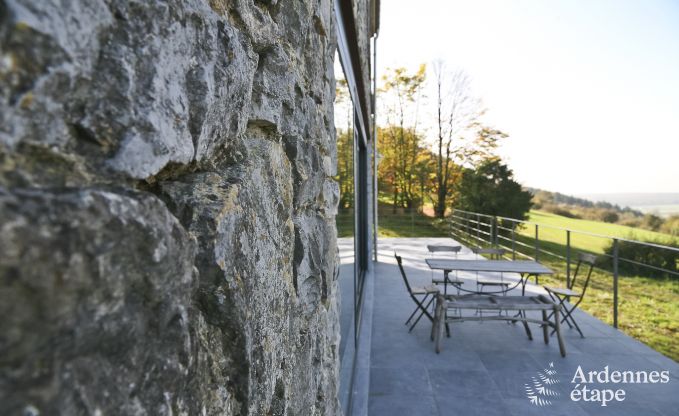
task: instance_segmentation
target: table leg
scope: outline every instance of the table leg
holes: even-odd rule
[[[438,318],[435,327],[436,327],[435,332],[435,349],[436,353],[440,353],[441,340],[443,332],[445,326],[446,316],[447,302],[444,300],[438,303],[437,308]]]

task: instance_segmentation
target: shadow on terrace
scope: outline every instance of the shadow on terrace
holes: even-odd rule
[[[586,338],[564,324],[562,328],[567,355],[561,358],[555,334],[545,346],[539,325],[530,324],[534,339],[528,339],[522,325],[499,321],[450,323],[451,337],[442,339],[442,351],[438,355],[430,338],[431,322],[424,317],[410,334],[404,322],[415,307],[407,292],[394,258],[394,252],[403,257],[404,268],[413,287],[430,285],[433,277],[441,277],[442,271],[431,271],[425,262],[430,255],[427,250],[427,244],[458,245],[455,241],[445,238],[395,238],[379,240],[379,262],[375,265],[373,303],[364,307],[372,308],[372,322],[364,322],[371,334],[371,347],[359,354],[369,354],[370,370],[368,415],[543,415],[562,414],[571,416],[611,414],[622,415],[675,415],[679,404],[679,364],[578,309],[574,315]],[[644,377],[654,372],[669,371],[668,383],[616,383],[602,379],[579,384],[572,382],[579,366],[587,379],[589,371],[608,372],[609,377],[615,370],[633,372],[634,377]],[[464,281],[463,287],[473,290],[476,284],[477,274],[460,272],[456,275]],[[351,259],[346,252],[352,245],[340,238],[340,255],[344,264]],[[543,392],[540,403],[531,402],[526,386]],[[532,280],[526,288],[526,295],[546,292]],[[343,266],[340,276],[340,287],[345,288],[344,281],[351,279],[349,268]],[[478,258],[466,247],[462,247],[458,259]],[[609,396],[618,390],[624,390],[624,401],[611,400]],[[516,281],[519,277],[505,274],[504,278]],[[602,398],[607,398],[606,406],[602,406]],[[552,383],[545,382],[545,375]]]

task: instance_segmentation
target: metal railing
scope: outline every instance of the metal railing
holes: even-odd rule
[[[595,265],[598,270],[611,274],[613,278],[613,327],[618,328],[618,319],[619,297],[618,290],[621,265],[633,265],[636,269],[652,271],[648,274],[661,274],[671,277],[679,277],[679,248],[672,247],[659,244],[580,231],[499,216],[494,216],[459,210],[454,210],[449,217],[450,230],[455,238],[465,243],[482,247],[487,246],[502,248],[508,251],[507,256],[514,260],[518,257],[538,261],[544,258],[563,261],[565,265],[566,284],[570,287],[571,265],[575,248],[571,241],[578,236],[609,240],[610,253],[593,253],[601,259],[607,259]],[[672,269],[625,257],[620,253],[621,244],[648,248],[664,252],[665,263],[670,264]],[[549,232],[553,239],[540,238],[541,232]],[[554,241],[553,238],[559,235],[563,238],[563,244]],[[577,248],[578,252],[592,252],[585,249]]]

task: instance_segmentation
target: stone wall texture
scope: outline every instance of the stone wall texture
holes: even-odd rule
[[[336,164],[335,133],[333,120],[335,29],[332,0],[0,0],[0,351],[0,415],[334,415],[340,412],[337,396],[339,344],[335,215],[339,191],[333,179]]]

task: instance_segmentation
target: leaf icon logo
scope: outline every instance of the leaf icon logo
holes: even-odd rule
[[[538,371],[536,376],[531,377],[531,382],[524,384],[526,395],[531,404],[538,406],[548,406],[552,404],[551,400],[561,394],[549,387],[561,382],[557,377],[557,372],[554,368],[553,362],[551,362],[548,368]]]

